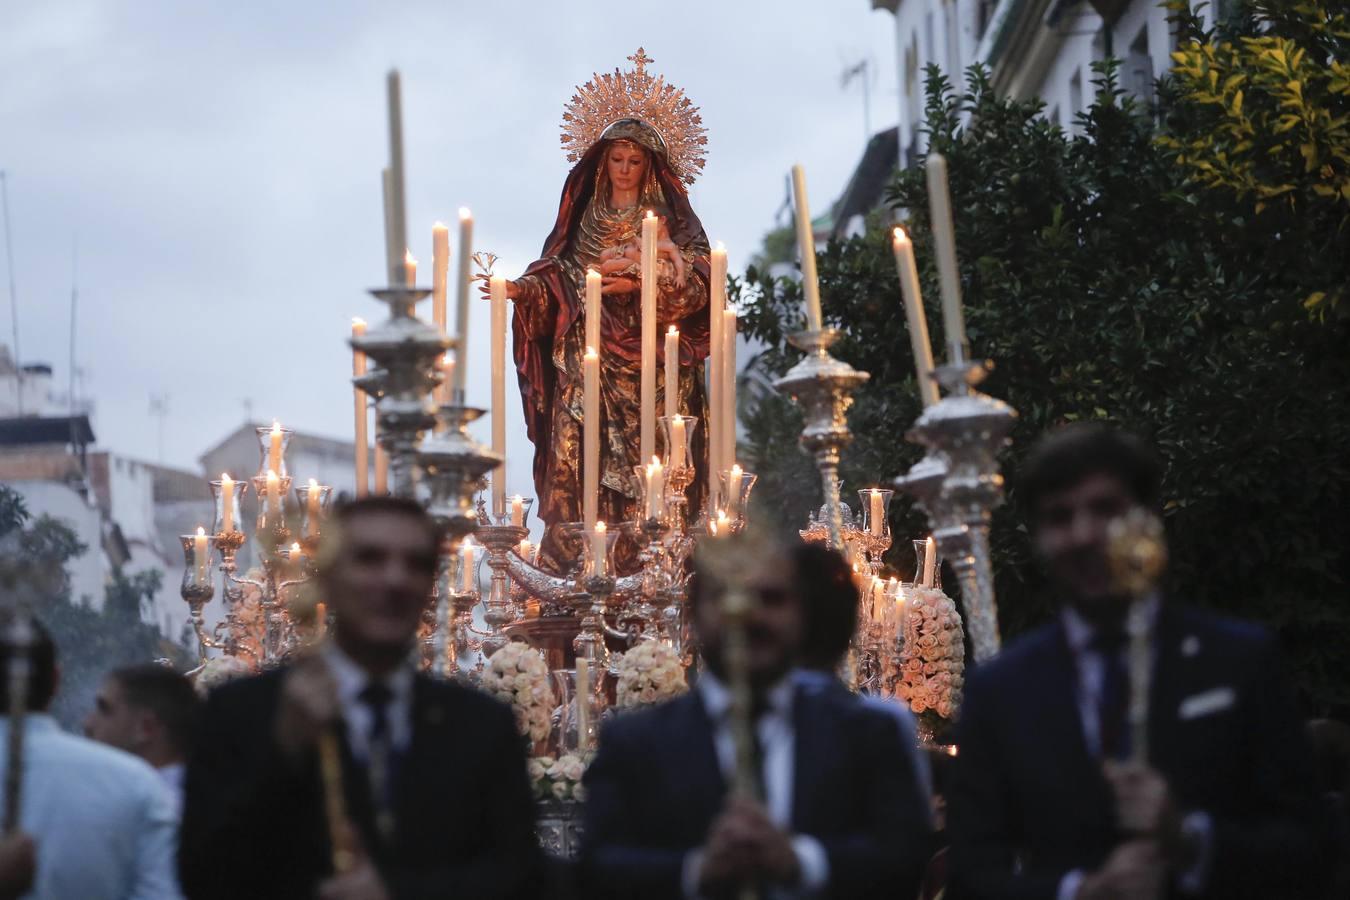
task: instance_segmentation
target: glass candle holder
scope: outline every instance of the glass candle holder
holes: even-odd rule
[[[638,491],[638,508],[636,518],[640,520],[653,519],[664,520],[666,512],[666,467],[657,460],[646,465],[637,465],[634,469]]]
[[[889,507],[895,491],[889,489],[867,488],[858,491],[862,516],[861,531],[874,538],[890,538]]]
[[[733,522],[739,523],[744,521],[752,489],[757,479],[755,474],[745,471],[736,463],[731,467],[718,473],[721,488],[722,508]]]
[[[196,534],[179,535],[184,555],[184,573],[180,592],[182,597],[189,602],[204,602],[210,599],[214,592],[211,565],[215,536],[206,534],[205,529],[199,527]]]
[[[258,477],[265,477],[269,470],[276,472],[280,478],[288,475],[285,456],[293,431],[282,427],[275,422],[270,426],[259,426],[255,428],[259,444],[260,454],[260,463]]]
[[[941,572],[941,561],[936,542],[933,538],[913,540],[916,563],[914,582],[917,586],[941,588],[940,576]]]
[[[285,542],[277,536],[289,534],[285,520],[286,498],[291,488],[291,478],[270,471],[252,479],[255,493],[258,499],[258,507],[255,536],[266,546],[269,541],[274,545]]]
[[[621,532],[617,529],[609,529],[604,522],[598,522],[595,528],[585,533],[583,543],[583,575],[587,577],[615,577],[613,551],[615,543]]]
[[[295,487],[294,491],[296,503],[301,515],[301,534],[305,541],[315,545],[321,537],[324,525],[330,510],[333,490],[331,486],[318,484],[314,479],[310,479],[306,485]]]
[[[598,741],[601,715],[607,706],[605,686],[605,669],[586,657],[578,657],[575,670],[561,669],[553,671],[557,696],[560,704],[557,713],[558,754],[580,754],[594,750]]]
[[[214,517],[212,531],[217,536],[238,535],[242,533],[242,499],[249,482],[245,479],[235,480],[223,473],[221,480],[209,481],[214,507]]]
[[[668,473],[693,467],[692,438],[698,422],[697,417],[679,415],[658,417],[664,449],[663,464]]]
[[[467,538],[460,545],[458,552],[454,555],[450,570],[449,585],[451,593],[476,596],[480,594],[479,581],[482,562],[485,555],[482,546]]]
[[[496,524],[500,526],[523,527],[528,527],[529,516],[535,499],[516,495],[505,498],[503,512],[501,516],[497,518]]]

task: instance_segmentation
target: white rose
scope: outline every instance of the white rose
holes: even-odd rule
[[[582,783],[578,782],[572,786],[572,798],[578,802],[585,802],[586,798],[586,789]]]
[[[555,782],[551,787],[551,793],[554,798],[560,801],[564,801],[568,799],[571,790],[568,784],[564,782]]]
[[[581,761],[575,758],[571,758],[564,768],[564,776],[569,780],[575,782],[580,781],[584,774],[585,768]]]
[[[922,713],[926,707],[920,699],[915,698],[910,701],[910,708],[913,713]]]
[[[527,764],[527,770],[529,777],[532,781],[537,781],[545,777],[547,770],[540,758],[531,758]]]
[[[942,700],[937,705],[936,709],[939,715],[945,718],[951,718],[952,714],[952,704],[947,700]]]

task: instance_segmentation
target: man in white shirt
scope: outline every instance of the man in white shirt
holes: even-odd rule
[[[180,894],[173,869],[177,819],[169,792],[150,765],[130,754],[63,731],[46,711],[56,692],[57,674],[54,645],[45,629],[38,623],[32,650],[27,713],[24,718],[24,746],[20,826],[36,844],[37,863],[33,891],[25,896],[40,900],[175,900]],[[0,784],[7,775],[10,719],[0,715]],[[0,647],[0,697],[7,696],[8,647]],[[0,633],[5,633],[8,623],[0,621]]]
[[[190,680],[165,665],[149,663],[116,669],[106,676],[95,698],[95,705],[85,719],[85,732],[88,737],[137,755],[154,767],[173,795],[175,812],[181,812],[183,776],[189,747],[195,728],[200,701]]]
[[[927,828],[923,801],[893,718],[841,692],[804,690],[792,674],[803,640],[804,614],[792,555],[777,547],[774,552],[744,559],[748,587],[757,600],[745,626],[753,700],[756,767],[762,801],[728,789],[735,777],[735,752],[723,658],[722,586],[700,565],[690,589],[691,611],[705,667],[691,693],[645,711],[622,714],[607,725],[585,780],[588,791],[581,868],[587,897],[677,898],[726,896],[751,883],[771,897],[835,897],[912,896],[916,890]]]

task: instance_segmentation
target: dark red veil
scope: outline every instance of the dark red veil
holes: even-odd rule
[[[595,190],[597,170],[613,140],[598,140],[574,166],[564,184],[555,224],[543,246],[541,258],[529,266],[524,274],[542,282],[546,296],[543,318],[555,323],[551,333],[541,332],[529,337],[518,310],[513,311],[513,348],[528,435],[535,448],[533,471],[538,498],[546,496],[546,465],[551,446],[552,402],[558,372],[552,359],[555,346],[582,315],[584,302],[558,260],[568,249]],[[696,242],[708,243],[703,227],[689,202],[687,191],[662,152],[647,148],[669,211],[667,226],[672,240],[682,248]],[[673,323],[679,328],[681,366],[692,366],[705,360],[709,353],[709,312],[706,304],[696,312]],[[602,314],[602,338],[606,358],[610,353],[634,363],[641,359],[640,334],[616,334],[606,327],[608,316]],[[710,273],[707,255],[695,259],[691,276],[701,278],[706,289]],[[663,343],[658,340],[658,353],[663,355]]]

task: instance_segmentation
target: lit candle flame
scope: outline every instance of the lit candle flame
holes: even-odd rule
[[[465,221],[472,218],[472,214],[470,209],[466,207],[459,207],[458,214],[461,221]]]
[[[197,536],[201,537],[205,536],[204,527],[198,526],[196,532]]]

